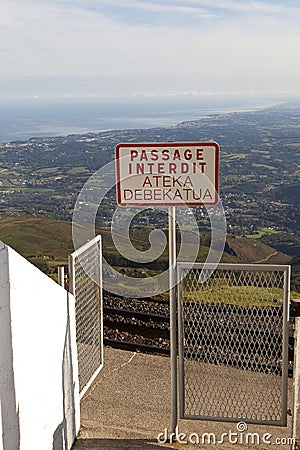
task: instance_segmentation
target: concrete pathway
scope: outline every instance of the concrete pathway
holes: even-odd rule
[[[288,427],[283,427],[248,425],[247,433],[259,433],[260,445],[246,444],[245,439],[245,433],[237,433],[242,443],[234,443],[235,435],[229,440],[228,436],[224,437],[224,443],[208,443],[207,438],[204,444],[201,443],[203,433],[214,433],[217,441],[221,440],[222,433],[237,432],[237,424],[232,423],[179,420],[179,432],[187,435],[181,439],[189,442],[170,444],[169,440],[163,444],[159,444],[157,438],[160,433],[160,439],[164,440],[164,433],[170,423],[170,361],[168,357],[134,353],[105,347],[105,360],[103,369],[81,402],[81,429],[73,450],[145,449],[150,450],[158,448],[171,449],[218,449],[223,450],[234,449],[241,450],[251,448],[265,450],[272,448],[281,449],[291,449],[286,441],[290,436],[290,417]],[[263,442],[264,433],[269,433],[270,437],[265,437],[267,443]],[[198,435],[200,439],[200,444],[195,443]],[[276,444],[276,439],[282,440],[280,444]]]

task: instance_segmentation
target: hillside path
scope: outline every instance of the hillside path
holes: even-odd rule
[[[272,253],[265,258],[261,260],[253,262],[255,263],[253,264],[258,264],[269,261],[272,257],[277,255],[278,253],[278,251],[276,251]]]

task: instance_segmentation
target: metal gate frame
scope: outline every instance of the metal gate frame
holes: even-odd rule
[[[76,325],[76,336],[78,356],[79,374],[79,380],[80,400],[88,389],[103,367],[104,361],[103,328],[103,297],[102,274],[102,240],[100,234],[74,252],[69,257],[69,290],[75,299]],[[94,328],[95,334],[97,341],[98,342],[94,345],[98,347],[97,354],[97,361],[93,361],[91,355],[85,352],[85,356],[82,356],[79,348],[82,344],[81,340],[85,338],[92,338],[89,336],[85,336],[87,329],[81,330],[81,322],[87,319],[83,313],[85,306],[87,307],[88,302],[92,303],[92,307],[95,311],[99,310],[99,315],[94,313],[94,317],[90,317],[84,327]],[[97,263],[95,268],[97,272],[93,274],[93,280],[86,271],[84,266],[86,254],[94,250],[96,254]],[[87,290],[80,288],[80,279],[76,276],[78,270],[84,271],[85,283],[90,283],[94,292],[93,298],[87,298],[87,294],[82,296],[82,291],[86,292]],[[91,367],[84,368],[87,364]]]
[[[245,421],[248,423],[283,426],[287,426],[287,407],[288,385],[288,329],[289,317],[290,295],[290,273],[291,269],[289,265],[274,265],[252,264],[234,264],[220,263],[217,267],[212,264],[198,263],[190,264],[192,263],[177,262],[177,277],[178,283],[177,287],[178,317],[178,351],[179,359],[178,363],[179,385],[179,415],[181,419],[189,419],[228,422],[234,422]],[[283,313],[282,322],[283,326],[282,343],[282,366],[281,401],[281,421],[249,419],[244,417],[227,417],[196,415],[190,415],[185,413],[185,386],[184,363],[184,331],[182,301],[182,280],[186,276],[182,274],[184,270],[203,269],[212,271],[217,270],[272,271],[283,272]]]

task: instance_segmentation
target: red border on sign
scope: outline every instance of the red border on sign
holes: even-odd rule
[[[213,141],[211,142],[176,142],[154,143],[119,143],[116,147],[116,179],[117,201],[120,206],[185,206],[201,206],[210,205],[212,206],[218,204],[219,180],[219,144]],[[214,184],[215,192],[215,201],[207,203],[199,202],[171,202],[166,203],[146,202],[135,202],[125,203],[121,201],[121,189],[120,168],[121,148],[136,147],[136,148],[145,147],[182,147],[187,146],[215,147],[215,186]]]

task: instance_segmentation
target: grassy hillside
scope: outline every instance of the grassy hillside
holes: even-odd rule
[[[26,216],[15,216],[0,219],[0,240],[11,247],[45,272],[50,273],[56,270],[57,265],[67,264],[68,255],[73,252],[73,247],[71,229],[71,223],[44,217]]]
[[[227,243],[228,247],[241,263],[282,264],[289,264],[291,260],[291,257],[259,241],[242,237],[236,237],[228,234],[227,239]]]
[[[57,265],[67,264],[69,254],[74,251],[72,239],[71,223],[46,217],[30,216],[13,216],[11,217],[0,218],[0,239],[47,273],[55,272]],[[243,263],[270,263],[285,264],[290,262],[290,257],[276,250],[253,239],[239,238],[228,235],[222,262]],[[114,246],[109,230],[103,228],[96,231],[103,237],[103,252],[105,257],[112,265],[120,267],[131,267],[132,263],[119,255]],[[145,250],[150,246],[147,238],[150,228],[132,229],[131,234],[132,244],[139,250]],[[209,248],[209,235],[204,234],[201,238],[201,245],[198,255],[198,261],[205,261]],[[159,261],[148,266],[153,269],[164,269],[168,264],[168,249],[166,248]]]

